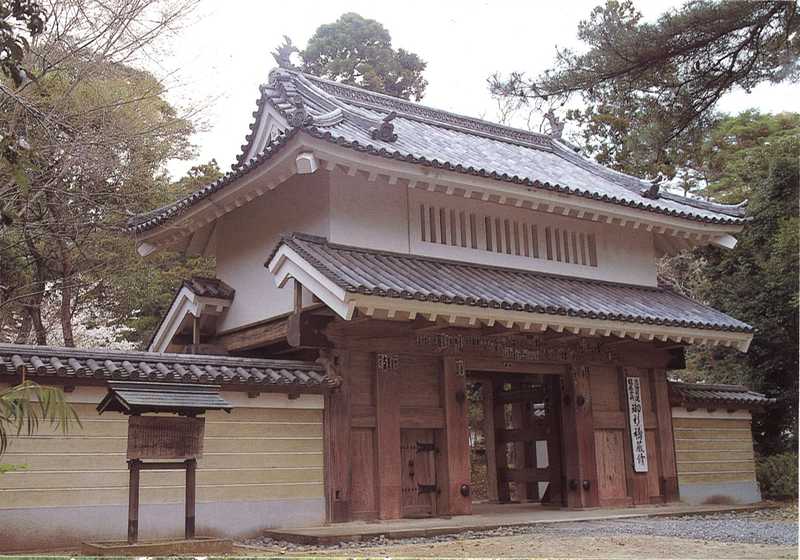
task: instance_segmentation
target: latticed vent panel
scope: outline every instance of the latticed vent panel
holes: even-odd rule
[[[484,213],[419,203],[418,211],[419,239],[424,242],[515,256],[593,267],[598,267],[596,234],[547,225],[539,225],[530,221],[490,215]]]

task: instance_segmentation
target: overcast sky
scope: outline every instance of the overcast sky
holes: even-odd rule
[[[556,0],[540,1],[407,0],[400,2],[346,0],[305,1],[201,0],[199,8],[171,43],[171,53],[152,69],[162,75],[169,73],[174,84],[168,96],[173,103],[198,107],[205,128],[193,137],[198,153],[193,162],[177,162],[169,167],[174,176],[181,174],[191,165],[216,158],[225,171],[235,159],[251,121],[260,83],[264,83],[275,62],[270,54],[286,34],[302,49],[319,25],[335,21],[342,13],[353,11],[382,23],[391,33],[394,48],[402,47],[420,55],[428,64],[425,75],[429,83],[423,103],[467,115],[494,120],[497,115],[485,82],[492,72],[524,71],[533,75],[551,65],[556,46],[580,47],[576,38],[577,26],[601,0]],[[800,98],[796,86],[763,85],[750,94],[740,91],[726,95],[718,109],[736,113],[751,107],[767,112],[800,111]],[[681,3],[667,0],[637,0],[637,5],[648,20]]]

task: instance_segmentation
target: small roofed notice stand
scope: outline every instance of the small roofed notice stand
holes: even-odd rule
[[[118,412],[128,415],[127,460],[129,472],[129,496],[127,545],[134,546],[136,550],[127,550],[118,543],[85,543],[84,551],[96,554],[139,554],[149,552],[138,545],[140,472],[151,470],[185,470],[185,543],[177,547],[181,553],[202,552],[225,552],[218,547],[230,547],[230,541],[221,544],[220,539],[197,539],[198,548],[186,545],[195,539],[195,515],[197,459],[202,457],[205,419],[202,415],[209,410],[231,411],[232,407],[219,393],[220,387],[215,385],[113,381],[109,381],[107,394],[97,407],[99,413]],[[151,551],[155,554],[176,553],[176,543],[151,543],[168,549]],[[204,545],[212,545],[211,551]]]

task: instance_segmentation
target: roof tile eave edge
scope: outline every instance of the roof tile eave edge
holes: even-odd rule
[[[181,215],[192,207],[257,169],[264,163],[270,160],[284,149],[301,129],[298,127],[288,129],[274,140],[270,141],[262,152],[241,165],[234,165],[234,169],[215,181],[170,204],[130,218],[125,230],[130,234],[136,236],[160,227]],[[135,219],[140,216],[149,216],[145,219],[136,223]]]
[[[426,260],[483,269],[495,269],[475,263],[451,261],[429,257],[363,249],[331,244],[319,236],[308,236],[304,234],[285,234],[273,250],[265,265],[269,264],[277,254],[282,246],[286,245],[329,280],[351,294],[355,294],[353,301],[356,306],[358,296],[383,298],[390,300],[404,300],[413,301],[419,304],[442,304],[474,309],[492,308],[500,311],[519,312],[532,315],[537,314],[552,317],[569,317],[586,321],[608,321],[631,325],[630,330],[657,330],[657,327],[671,329],[692,329],[709,332],[726,333],[721,339],[728,340],[735,336],[738,342],[748,346],[753,336],[752,327],[731,317],[735,321],[743,326],[730,326],[723,328],[721,324],[667,320],[643,316],[622,316],[602,314],[563,308],[556,309],[512,308],[507,309],[501,305],[494,306],[477,301],[471,302],[459,302],[432,294],[409,297],[403,293],[390,292],[352,285],[341,277],[326,264],[320,261],[302,245],[303,241],[339,250],[354,249],[361,252],[406,258],[420,258]],[[566,277],[567,279],[595,284],[611,285],[632,289],[641,288],[633,285],[623,285],[588,279],[575,279]],[[544,273],[515,269],[503,268],[500,270],[549,277],[553,276]],[[710,338],[698,335],[694,337],[686,336],[687,340]],[[648,291],[664,291],[660,288],[640,287]],[[632,325],[638,325],[640,329],[634,329]],[[704,307],[716,311],[712,308]]]

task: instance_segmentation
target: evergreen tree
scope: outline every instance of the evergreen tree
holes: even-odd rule
[[[366,19],[355,13],[345,13],[334,23],[321,25],[309,41],[305,50],[301,53],[304,72],[396,97],[418,101],[423,97],[427,83],[423,75],[426,64],[419,56],[406,50],[393,48],[390,34],[383,25],[374,20]]]
[[[565,104],[572,96],[579,96],[585,108],[570,111],[567,116],[581,127],[581,144],[602,163],[639,175],[654,177],[659,173],[671,176],[694,159],[693,147],[715,123],[714,109],[721,96],[737,87],[748,91],[760,83],[798,79],[800,48],[800,19],[795,1],[761,1],[691,0],[679,8],[663,13],[654,23],[646,22],[631,0],[609,0],[579,24],[578,37],[590,48],[582,54],[568,49],[558,51],[555,66],[532,80],[519,71],[506,77],[494,76],[490,81],[493,93],[539,107]]]

